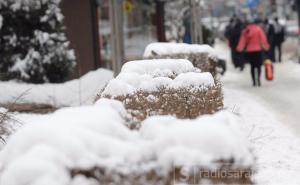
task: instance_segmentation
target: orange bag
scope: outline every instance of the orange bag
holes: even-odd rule
[[[273,65],[271,60],[270,59],[266,59],[264,62],[265,70],[265,74],[266,80],[271,81],[272,81],[274,77],[273,74]]]

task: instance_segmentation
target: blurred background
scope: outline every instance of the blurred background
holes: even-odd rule
[[[2,59],[0,63],[0,74],[16,71],[16,73],[8,75],[0,75],[1,80],[16,78],[34,83],[53,82],[60,82],[79,77],[92,70],[103,68],[111,69],[117,74],[124,62],[141,58],[145,47],[151,42],[179,42],[214,45],[216,41],[226,41],[224,32],[232,17],[237,17],[245,22],[250,17],[261,20],[279,18],[279,22],[285,29],[287,40],[284,50],[292,51],[296,50],[298,42],[298,6],[299,0],[65,0],[57,1],[51,0],[42,4],[37,1],[20,1],[12,0],[0,2],[1,11],[0,20],[3,19],[0,31]],[[62,61],[65,65],[61,66],[57,65],[43,66],[48,73],[61,73],[55,77],[47,74],[48,77],[30,75],[29,73],[40,73],[40,66],[48,63],[49,57],[44,57],[51,53],[51,62]],[[30,63],[39,64],[33,68]],[[68,48],[74,51],[74,57]],[[54,47],[51,42],[58,44]],[[27,68],[23,65],[28,62]],[[59,37],[54,35],[59,33]],[[44,41],[40,42],[42,37]],[[28,76],[32,76],[31,80]]]
[[[141,58],[144,49],[149,43],[157,41],[179,42],[183,42],[184,33],[187,28],[186,23],[186,19],[191,19],[188,14],[195,10],[196,12],[195,18],[198,25],[198,29],[204,33],[206,40],[202,40],[194,41],[197,43],[213,44],[215,39],[219,39],[224,40],[224,31],[229,22],[230,18],[235,15],[245,19],[250,15],[264,20],[266,18],[272,19],[277,16],[281,22],[286,28],[286,32],[289,37],[293,37],[295,44],[298,33],[297,0],[197,0],[193,1],[185,0],[162,1],[138,0],[115,0],[119,5],[115,7],[112,1],[106,0],[99,0],[96,9],[98,17],[99,47],[100,45],[101,66],[112,68],[113,52],[113,48],[112,37],[120,38],[124,44],[124,57],[126,61]],[[122,33],[115,33],[112,29],[112,21],[117,21],[121,25]],[[118,20],[111,18],[115,15],[109,11],[112,11],[120,17]],[[66,14],[66,22],[68,25],[68,17]],[[69,27],[70,32],[74,29]],[[194,2],[196,6],[191,6]],[[116,34],[122,34],[121,37]],[[201,25],[201,30],[199,27]]]

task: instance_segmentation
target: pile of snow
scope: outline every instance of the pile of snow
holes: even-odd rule
[[[152,92],[156,91],[162,88],[181,88],[196,87],[201,88],[210,87],[215,85],[214,79],[210,73],[200,73],[200,70],[194,67],[190,61],[183,59],[159,59],[155,60],[144,60],[127,62],[122,68],[121,72],[116,78],[111,80],[108,84],[104,90],[102,94],[103,96],[108,95],[113,97],[126,95],[133,94],[139,91],[143,91]]]
[[[122,67],[121,73],[135,73],[143,75],[144,74],[150,75],[155,77],[156,76],[170,76],[177,75],[182,73],[199,71],[199,69],[194,68],[193,64],[189,61],[184,59],[157,59],[155,60],[141,60],[133,61],[125,63]]]
[[[199,165],[205,169],[216,169],[219,167],[216,161],[220,159],[229,160],[234,159],[236,163],[232,164],[237,168],[241,168],[246,169],[252,167],[254,159],[248,148],[249,144],[239,128],[236,117],[228,112],[224,111],[211,115],[206,115],[194,120],[180,120],[170,116],[156,116],[146,119],[142,124],[140,132],[142,138],[149,141],[150,145],[149,149],[154,152],[160,165],[164,168],[169,168],[173,166],[184,166],[186,167]]]
[[[163,173],[167,172],[172,169],[173,165],[180,166],[200,166],[210,169],[218,168],[217,160],[227,160],[234,159],[234,164],[241,168],[247,168],[252,166],[254,162],[253,157],[249,151],[247,142],[239,130],[235,115],[224,111],[215,115],[205,116],[196,120],[178,120],[172,117],[166,116],[150,118],[144,122],[140,131],[131,131],[125,125],[124,118],[128,115],[120,102],[101,98],[95,105],[75,108],[64,108],[52,114],[42,116],[21,128],[16,134],[12,136],[0,154],[1,167],[0,185],[30,185],[45,184],[68,185],[78,181],[82,182],[89,181],[83,177],[76,177],[73,181],[69,170],[76,169],[90,169],[94,167],[102,167],[109,170],[115,170],[129,173],[133,171],[143,173],[153,169]]]
[[[111,71],[103,69],[98,69],[98,70],[90,72],[83,76],[79,79],[72,80],[61,84],[30,84],[12,81],[0,82],[0,89],[4,89],[0,93],[0,104],[6,104],[14,102],[19,103],[28,103],[45,104],[49,104],[56,107],[71,106],[76,106],[86,104],[92,104],[96,95],[104,86],[109,80],[113,78],[113,74]]]
[[[118,112],[123,109],[119,102],[100,100],[106,102],[91,106],[62,109],[50,115],[46,115],[24,126],[14,135],[10,139],[0,155],[1,167],[2,175],[0,181],[0,185],[20,185],[47,184],[68,185],[70,180],[68,169],[79,168],[85,169],[97,165],[108,165],[112,166],[120,164],[133,163],[139,159],[139,148],[135,144],[135,135],[123,125],[122,111]]]
[[[184,43],[150,43],[146,48],[144,53],[144,57],[147,58],[157,55],[165,55],[182,54],[201,53],[208,53],[209,57],[214,58],[218,58],[218,54],[217,53],[213,48],[208,45],[187,44]]]

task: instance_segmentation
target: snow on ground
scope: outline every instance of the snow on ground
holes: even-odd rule
[[[209,120],[209,117],[202,119],[201,126],[190,126],[182,125],[170,117],[153,118],[146,120],[140,133],[130,131],[118,122],[122,120],[119,115],[103,109],[103,106],[111,106],[110,110],[117,108],[119,113],[123,114],[118,105],[105,102],[91,106],[63,109],[53,114],[41,116],[42,115],[19,114],[15,115],[17,119],[29,125],[20,129],[12,138],[5,149],[0,153],[2,165],[0,169],[5,171],[1,179],[3,185],[13,177],[13,181],[8,185],[19,185],[18,180],[27,183],[34,178],[41,177],[36,183],[41,183],[50,179],[53,184],[63,184],[70,180],[64,168],[74,166],[87,167],[100,158],[96,155],[104,156],[105,160],[101,159],[101,164],[117,164],[141,160],[150,158],[149,153],[157,157],[157,153],[165,153],[166,157],[179,163],[183,160],[170,154],[175,150],[183,155],[190,154],[189,161],[184,162],[198,163],[201,159],[192,157],[205,155],[191,152],[196,148],[202,146],[201,142],[191,144],[189,138],[196,140],[209,140],[228,141],[231,147],[230,142],[236,142],[227,137],[235,136],[235,127],[229,126],[227,134],[214,132],[216,125],[212,124],[210,137],[205,138],[193,131],[209,127],[211,123],[203,125],[203,120]],[[254,178],[258,185],[300,185],[299,175],[300,167],[300,139],[291,132],[299,134],[299,99],[300,66],[290,61],[275,65],[275,78],[274,82],[263,81],[263,87],[254,89],[251,85],[250,72],[247,67],[244,72],[234,71],[229,63],[227,74],[222,79],[224,86],[225,107],[239,116],[239,126],[243,127],[243,132],[247,137],[257,159],[257,172]],[[32,86],[36,93],[29,96],[31,100],[36,98],[38,102],[49,103],[49,95],[56,97],[65,104],[72,105],[80,105],[78,87],[80,83],[76,81],[66,82],[65,86],[71,87],[68,96],[53,96],[53,91],[49,92],[49,87]],[[113,77],[110,71],[98,71],[89,77],[82,89],[95,86],[95,90],[87,90],[92,94],[104,85],[103,78],[108,80]],[[16,82],[0,82],[0,89],[12,87],[21,94],[26,85],[21,85],[19,90]],[[225,59],[229,57],[228,48],[219,42],[216,48]],[[68,88],[61,85],[48,85],[62,93]],[[217,154],[226,154],[218,144],[208,150],[218,151]],[[76,177],[72,184],[80,184],[89,180],[82,177]],[[12,99],[13,90],[6,94],[1,94],[0,99]],[[40,98],[40,89],[48,95]],[[114,120],[103,121],[111,114]],[[165,165],[170,163],[161,155]],[[114,144],[107,145],[109,140],[114,140]],[[237,142],[231,146],[237,146],[244,148]],[[177,134],[184,139],[179,141]],[[228,126],[222,125],[225,131]],[[165,129],[172,126],[174,129]],[[76,82],[76,85],[66,85],[71,84]],[[88,135],[94,136],[91,139]],[[100,144],[105,142],[105,146]],[[152,154],[149,149],[153,149]],[[26,169],[27,173],[23,174]],[[231,136],[227,136],[231,132]],[[69,155],[73,157],[65,157]]]
[[[195,120],[178,120],[170,116],[158,116],[147,119],[141,126],[141,131],[131,131],[125,125],[126,112],[121,102],[110,100],[100,99],[95,105],[65,108],[48,115],[27,117],[23,115],[26,124],[10,137],[7,144],[0,153],[0,183],[4,185],[32,185],[44,183],[67,185],[71,183],[71,178],[68,170],[75,169],[90,169],[96,166],[119,171],[146,173],[150,170],[157,170],[165,174],[171,171],[174,165],[192,168],[198,166],[207,169],[214,170],[222,165],[216,161],[234,161],[233,165],[234,169],[250,169],[254,163],[254,159],[245,136],[241,131],[236,116],[226,111],[211,115],[204,116]],[[173,80],[181,86],[199,82],[213,84],[215,79],[208,73],[200,73],[188,60],[165,60],[159,60],[132,62],[125,64],[121,74],[136,74],[137,78],[129,78],[129,82],[142,80],[138,77],[140,73],[153,77],[158,76],[179,75]]]
[[[299,97],[300,89],[298,85],[300,81],[300,66],[289,61],[281,64],[275,64],[275,82],[267,82],[264,80],[261,88],[255,88],[251,87],[250,69],[246,67],[245,72],[235,71],[229,62],[229,70],[222,79],[224,86],[224,98],[226,107],[239,115],[245,124],[245,131],[248,132],[249,138],[257,158],[257,173],[254,178],[260,185],[285,185],[283,184],[295,185],[300,184],[299,172],[300,170],[300,145],[299,138],[293,133],[299,134],[299,123],[300,119],[299,114],[300,107],[299,103],[300,101]],[[228,48],[224,44],[220,43],[215,48],[220,52],[230,61]]]
[[[241,116],[242,121],[245,125],[245,131],[248,132],[249,138],[254,154],[257,158],[257,173],[254,178],[258,183],[258,185],[283,185],[287,184],[292,185],[296,185],[300,184],[300,179],[299,175],[300,167],[300,145],[299,138],[292,134],[290,130],[277,119],[269,109],[263,106],[260,102],[263,101],[259,98],[240,90],[235,90],[229,87],[224,90],[225,107]]]
[[[113,74],[111,71],[104,69],[98,69],[98,70],[90,72],[83,76],[79,79],[72,80],[61,84],[43,84],[39,85],[22,83],[13,81],[4,82],[0,82],[0,104],[11,103],[17,101],[16,103],[27,103],[48,104],[52,105],[56,107],[73,106],[83,105],[88,104],[92,104],[96,95],[104,86],[109,80],[113,78]]]
[[[152,169],[158,170],[164,174],[170,171],[175,165],[187,167],[201,166],[207,169],[214,169],[219,166],[215,161],[222,159],[226,161],[234,158],[236,168],[243,167],[247,169],[253,165],[254,159],[249,149],[246,137],[241,131],[235,115],[226,111],[221,112],[214,115],[204,116],[195,120],[178,120],[170,116],[158,116],[150,118],[143,124],[140,132],[129,130],[125,125],[126,112],[120,101],[101,99],[95,105],[60,109],[52,114],[37,117],[14,134],[0,153],[0,185],[28,185],[47,184],[68,185],[72,183],[68,169],[88,169],[98,166],[119,171],[124,170],[128,173],[138,170],[139,174]]]
[[[262,74],[262,88],[253,88],[251,79],[249,66],[247,65],[244,72],[234,71],[234,69],[229,61],[229,71],[222,80],[225,87],[228,87],[245,91],[257,97],[261,98],[260,102],[276,115],[280,122],[281,122],[290,128],[296,135],[300,136],[300,116],[299,112],[300,108],[300,86],[297,84],[300,84],[300,65],[294,62],[290,59],[294,54],[297,44],[292,40],[287,40],[286,44],[285,44],[283,49],[286,53],[283,58],[284,62],[279,64],[277,63],[274,64],[274,72],[275,78],[273,82],[266,81],[264,75],[264,71]],[[228,48],[223,44],[218,44],[216,49],[224,55],[229,60],[230,56],[229,55]],[[292,50],[294,46],[294,51]]]

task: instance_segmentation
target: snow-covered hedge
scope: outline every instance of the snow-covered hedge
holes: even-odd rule
[[[113,100],[101,99],[95,105],[90,106],[62,109],[52,114],[46,115],[26,125],[10,138],[7,144],[0,154],[0,185],[39,185],[43,184],[68,185],[78,184],[85,185],[94,182],[101,184],[173,184],[173,173],[177,174],[175,179],[180,180],[178,175],[183,170],[192,169],[213,171],[217,169],[234,170],[241,171],[253,168],[254,160],[245,137],[240,130],[235,116],[227,112],[221,112],[214,115],[204,116],[195,120],[178,120],[174,117],[166,116],[153,117],[144,121],[140,131],[132,131],[125,126],[128,115],[121,103]],[[231,181],[236,182],[241,180],[249,182],[245,176],[240,176]],[[221,182],[225,179],[213,179]],[[226,175],[225,180],[231,178]]]
[[[0,80],[6,80],[16,78],[28,82],[38,83],[49,82],[62,82],[70,75],[75,64],[75,58],[73,50],[69,50],[69,42],[68,42],[64,32],[65,28],[63,24],[63,16],[60,7],[60,0],[43,0],[39,1],[35,0],[0,0],[0,51],[1,55],[0,60]]]
[[[175,115],[179,118],[195,118],[203,114],[210,114],[220,110],[223,106],[223,99],[220,84],[214,80],[211,74],[207,72],[201,73],[199,69],[194,67],[190,61],[182,59],[159,59],[157,60],[144,60],[127,62],[122,68],[121,72],[116,78],[111,80],[100,95],[100,97],[116,99],[124,103],[125,107],[132,115],[135,121],[140,121],[151,115]]]
[[[208,45],[185,44],[183,44],[185,43],[150,43],[146,48],[144,54],[144,58],[151,59],[171,58],[174,59],[187,59],[192,62],[195,67],[197,67],[203,71],[201,72],[210,72],[214,77],[217,73],[217,69],[218,55],[216,51],[211,47]]]

